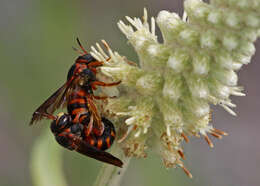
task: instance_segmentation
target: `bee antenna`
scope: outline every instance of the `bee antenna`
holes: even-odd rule
[[[84,48],[79,40],[78,36],[76,39],[78,44],[83,52],[85,53],[83,54],[88,54],[88,53]]]
[[[84,55],[84,53],[83,53],[76,48],[72,46],[72,49],[77,52],[81,55]]]

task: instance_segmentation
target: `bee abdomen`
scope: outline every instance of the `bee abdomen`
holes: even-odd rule
[[[85,140],[86,142],[92,146],[93,146],[100,150],[104,151],[111,147],[112,143],[113,144],[115,137],[115,129],[113,124],[107,119],[103,117],[102,120],[102,121],[104,125],[104,131],[102,135],[100,136],[98,136],[93,133],[86,137]]]
[[[102,121],[104,125],[104,131],[102,135],[100,136],[96,136],[96,142],[95,144],[96,148],[97,148],[104,151],[104,150],[108,150],[106,149],[110,148],[114,141],[115,137],[115,130],[114,126],[111,121],[110,121],[107,119],[103,117],[102,120]]]
[[[89,112],[88,110],[87,103],[87,99],[86,101],[85,97],[81,97],[83,96],[81,91],[76,91],[78,92],[73,92],[73,96],[71,96],[70,100],[67,106],[68,113],[71,115],[73,120],[74,120],[75,117],[78,116],[78,118],[82,116],[80,115],[84,115],[84,114]]]
[[[74,110],[82,108],[86,108],[86,105],[84,104],[74,103],[72,104],[68,104],[68,107],[67,108],[69,113],[72,114]]]

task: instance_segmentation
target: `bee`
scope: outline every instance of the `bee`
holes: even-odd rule
[[[115,132],[113,124],[107,119],[101,117],[94,102],[95,99],[100,100],[104,100],[108,98],[107,96],[102,96],[104,97],[94,95],[93,90],[97,90],[97,86],[114,86],[120,84],[121,81],[111,83],[107,83],[100,81],[96,78],[97,68],[103,65],[103,62],[98,61],[90,54],[88,54],[81,44],[77,37],[77,41],[83,53],[76,60],[68,72],[67,81],[42,104],[36,110],[33,114],[30,125],[36,123],[46,117],[55,121],[56,125],[62,128],[56,127],[58,132],[54,132],[55,127],[51,127],[53,132],[58,143],[69,149],[73,149],[81,153],[93,158],[96,152],[97,157],[95,158],[101,161],[108,162],[108,159],[114,160],[112,155],[103,151],[111,146],[115,137]],[[52,115],[56,110],[66,106],[67,106],[68,114],[64,114],[61,116],[56,117]],[[74,134],[75,130],[71,130],[77,126],[82,128],[79,135]],[[116,162],[111,164],[118,166],[123,164],[118,158]],[[62,140],[65,140],[64,144],[61,144]],[[51,126],[55,126],[52,123]],[[99,156],[101,152],[102,156]]]
[[[86,137],[86,132],[83,124],[79,123],[73,123],[70,114],[60,113],[56,116],[48,115],[47,117],[53,120],[50,126],[51,130],[54,135],[57,142],[62,146],[70,150],[74,150],[82,154],[103,162],[105,162],[122,168],[123,163],[119,159],[108,153],[104,151],[109,148],[113,143],[115,136],[115,130],[113,124],[107,119],[103,117],[101,119],[104,126],[104,133],[100,136],[96,135],[92,133]]]

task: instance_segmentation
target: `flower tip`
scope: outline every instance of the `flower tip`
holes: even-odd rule
[[[218,129],[214,128],[213,131],[218,134],[221,135],[228,136],[228,133]]]
[[[225,136],[226,136],[230,135],[226,132],[223,132],[224,137]]]
[[[147,20],[148,15],[147,10],[146,6],[145,8],[144,6],[144,14],[143,19],[144,21]]]
[[[206,133],[204,136],[204,138],[208,144],[210,148],[214,148],[214,145],[207,135]]]
[[[189,170],[181,164],[180,166],[188,177],[191,178],[193,177]]]
[[[134,25],[133,22],[134,24],[134,21],[131,17],[127,16],[125,16],[126,20],[129,22]]]
[[[225,132],[223,135],[226,136],[230,135],[229,134]]]
[[[189,138],[183,133],[181,133],[181,135],[186,143],[189,143]]]
[[[184,161],[186,158],[182,150],[178,150],[178,153]]]
[[[178,14],[174,13],[170,13],[169,11],[163,10],[159,12],[157,17],[156,20],[159,25],[161,24],[166,26],[167,24],[169,27],[169,22],[170,20],[171,24],[173,24],[177,23],[176,20],[180,20],[180,18]]]
[[[219,139],[222,139],[222,136],[221,135],[216,133],[216,132],[211,131],[210,134],[215,137]]]

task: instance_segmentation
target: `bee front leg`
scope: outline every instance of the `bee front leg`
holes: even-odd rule
[[[91,83],[92,90],[93,88],[95,91],[97,85],[98,86],[107,86],[107,87],[111,86],[115,86],[121,83],[121,81],[111,83],[107,83],[100,81],[93,81],[95,82]]]
[[[93,95],[94,99],[101,100],[105,100],[109,98],[111,99],[112,98],[117,98],[117,96],[107,97],[109,96],[97,96]]]

